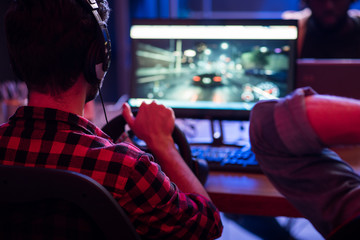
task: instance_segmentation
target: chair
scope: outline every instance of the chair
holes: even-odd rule
[[[357,217],[351,221],[347,223],[339,229],[333,234],[329,237],[328,236],[327,240],[356,240],[360,239],[360,229],[359,231],[360,225],[360,217]]]
[[[40,238],[45,239],[140,239],[134,228],[123,210],[108,191],[100,184],[91,178],[82,174],[65,170],[0,165],[0,239],[36,239]]]

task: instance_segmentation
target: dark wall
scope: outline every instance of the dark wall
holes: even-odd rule
[[[6,45],[5,31],[4,28],[4,16],[9,4],[12,1],[8,0],[1,0],[0,3],[0,55],[0,82],[3,82],[7,80],[12,80],[16,79],[11,69],[10,61],[9,60],[8,53]]]
[[[108,24],[108,29],[110,36],[112,44],[112,55],[110,68],[103,83],[102,92],[103,98],[105,102],[115,102],[119,97],[119,92],[118,94],[119,86],[120,82],[117,80],[118,78],[119,73],[117,69],[117,61],[118,57],[117,54],[118,48],[116,30],[116,20],[115,1],[113,0],[108,0],[109,5],[112,10],[110,14],[110,16]],[[95,100],[99,100],[98,98]]]

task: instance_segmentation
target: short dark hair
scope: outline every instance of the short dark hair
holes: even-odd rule
[[[7,37],[8,48],[10,57],[14,71],[18,77],[26,83],[30,91],[34,90],[43,93],[49,93],[54,95],[67,90],[74,84],[76,79],[84,70],[87,56],[92,43],[104,44],[103,40],[99,31],[100,28],[91,11],[82,5],[87,4],[85,0],[14,0],[12,3],[5,16],[5,29]],[[103,21],[107,23],[109,16],[109,8],[107,0],[97,0],[99,7],[98,11]]]

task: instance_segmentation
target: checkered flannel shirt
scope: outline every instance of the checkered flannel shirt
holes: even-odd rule
[[[208,200],[201,195],[184,193],[177,188],[161,170],[159,165],[153,161],[152,156],[141,151],[130,143],[113,143],[108,136],[86,119],[73,114],[53,109],[28,107],[22,107],[10,118],[8,123],[3,124],[0,128],[0,164],[65,169],[81,173],[90,176],[108,189],[126,212],[140,235],[146,238],[165,239],[213,239],[219,237],[222,231],[222,225],[219,213],[215,206]]]

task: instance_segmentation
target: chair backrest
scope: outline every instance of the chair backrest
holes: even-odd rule
[[[359,216],[345,224],[330,236],[326,239],[329,240],[359,240],[360,238],[360,218]]]
[[[82,231],[87,233],[87,239],[106,239],[140,239],[129,219],[121,207],[115,200],[111,194],[100,184],[91,178],[82,174],[65,170],[11,166],[0,165],[0,239],[7,239],[9,237],[19,239],[23,236],[27,236],[27,239],[33,239],[28,235],[45,236],[45,239],[52,238],[77,239],[81,239],[85,236]],[[67,227],[76,229],[66,230]],[[63,215],[59,217],[50,215]],[[57,209],[53,210],[54,205]]]

